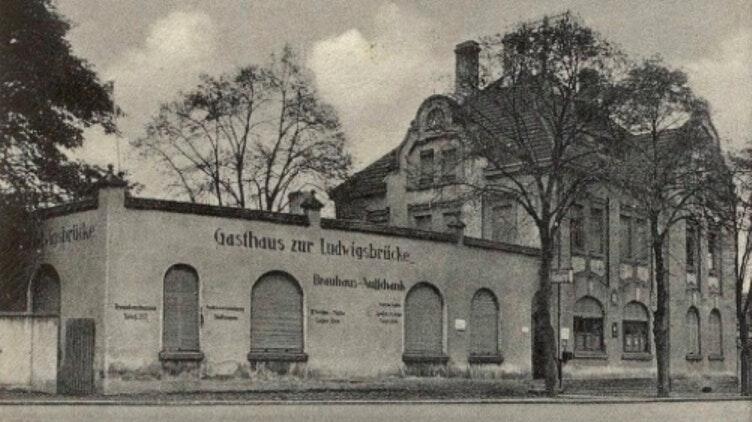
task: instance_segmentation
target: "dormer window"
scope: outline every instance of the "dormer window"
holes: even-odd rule
[[[426,128],[432,130],[436,130],[445,128],[445,116],[443,110],[437,108],[430,111],[427,116],[426,121]]]

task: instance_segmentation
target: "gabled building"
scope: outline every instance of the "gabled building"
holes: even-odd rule
[[[490,243],[539,247],[536,229],[525,212],[513,201],[502,197],[468,195],[468,186],[486,186],[504,182],[503,175],[490,169],[482,160],[464,159],[469,137],[479,123],[502,139],[511,122],[497,99],[513,94],[498,81],[484,88],[478,87],[479,44],[469,40],[456,46],[455,92],[447,95],[433,95],[423,100],[403,139],[393,149],[329,193],[336,205],[336,217],[437,232],[450,230],[450,223],[462,221],[467,235],[481,238]],[[559,285],[552,322],[557,327],[560,356],[574,357],[564,367],[564,377],[654,378],[656,369],[652,338],[651,310],[656,306],[645,214],[633,200],[605,185],[592,187],[574,206],[562,229],[557,267],[572,269],[573,282]],[[679,223],[673,227],[667,252],[671,294],[671,370],[674,377],[711,385],[734,384],[737,364],[732,280],[733,257],[722,232],[702,230],[696,226]],[[528,135],[529,153],[541,157],[547,153],[550,140],[538,115],[521,113]],[[535,339],[532,344],[532,375],[541,375]],[[711,124],[701,125],[710,142],[719,142]],[[666,132],[665,137],[683,136],[684,127]],[[518,307],[530,310],[530,303],[518,303]]]

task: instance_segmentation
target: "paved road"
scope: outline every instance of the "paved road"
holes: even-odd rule
[[[200,422],[219,421],[291,421],[300,420],[316,422],[358,421],[421,422],[494,420],[508,422],[522,421],[633,422],[657,421],[662,422],[752,422],[752,403],[737,401],[720,402],[698,402],[582,404],[399,404],[387,405],[365,404],[312,405],[308,404],[282,405],[151,406],[124,406],[102,405],[73,406],[67,405],[45,406],[0,406],[0,422],[59,421],[83,422],[96,421],[160,421]]]

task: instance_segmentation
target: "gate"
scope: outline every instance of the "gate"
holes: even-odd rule
[[[63,364],[59,378],[59,393],[70,395],[86,395],[94,393],[94,371],[95,323],[93,319],[82,318],[66,320]]]

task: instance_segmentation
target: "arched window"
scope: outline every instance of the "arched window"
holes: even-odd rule
[[[686,315],[687,341],[687,351],[688,355],[700,355],[701,351],[700,334],[700,323],[699,314],[696,308],[690,307]]]
[[[709,315],[708,326],[709,339],[708,340],[708,356],[719,357],[723,355],[722,339],[723,339],[721,314],[718,309],[713,309]]]
[[[475,294],[472,299],[471,305],[469,335],[470,339],[470,346],[469,348],[470,356],[497,356],[499,353],[499,308],[497,300],[494,294],[489,289],[480,289]]]
[[[442,109],[436,108],[429,112],[426,118],[426,127],[429,129],[439,129],[444,128],[445,124],[445,115]]]
[[[199,342],[199,282],[197,272],[192,267],[182,264],[178,264],[169,268],[164,279],[164,297],[163,348],[164,352],[196,352],[200,351]]]
[[[40,267],[32,281],[30,289],[31,303],[31,309],[32,313],[40,315],[60,315],[60,297],[61,293],[60,286],[60,279],[55,269],[49,265],[44,265]]]
[[[574,310],[574,323],[575,351],[594,352],[599,352],[604,350],[603,334],[603,310],[601,304],[595,299],[591,297],[583,297],[575,303]]]
[[[251,353],[296,355],[302,356],[304,349],[303,322],[303,293],[297,281],[291,276],[282,272],[272,272],[263,276],[256,282],[251,291]]]
[[[622,324],[623,328],[623,351],[626,353],[649,353],[649,318],[647,308],[642,304],[634,301],[627,304],[624,309],[624,319]]]
[[[428,283],[420,283],[409,290],[406,298],[404,311],[405,337],[404,351],[406,355],[439,356],[443,355],[443,301],[437,289]]]

